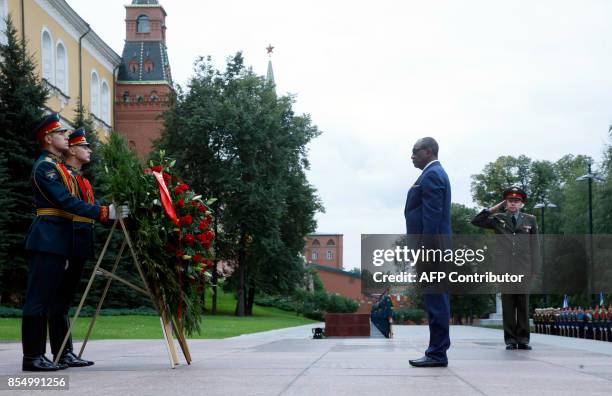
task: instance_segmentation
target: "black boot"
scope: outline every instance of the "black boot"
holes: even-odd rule
[[[70,323],[67,315],[57,316],[49,316],[49,324],[51,347],[54,358],[56,359],[65,336],[69,332]],[[73,351],[72,339],[70,335],[58,363],[60,365],[64,365],[67,367],[84,367],[93,365],[94,362],[78,358]]]
[[[22,371],[55,371],[60,370],[58,366],[49,361],[44,357],[46,338],[46,317],[41,315],[39,316],[31,316],[27,315],[22,317],[22,338],[23,354]],[[45,329],[43,333],[43,328]]]
[[[56,364],[52,361],[46,357],[47,332],[49,320],[49,316],[43,316],[41,320],[41,335],[42,333],[41,342],[41,349],[43,358],[47,363],[54,364],[61,370],[68,368],[68,365],[60,363]]]

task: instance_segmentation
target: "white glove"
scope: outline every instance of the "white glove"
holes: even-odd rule
[[[123,219],[128,217],[130,213],[128,205],[123,205],[118,208],[116,208],[112,203],[109,207],[109,219],[112,220],[119,218]]]

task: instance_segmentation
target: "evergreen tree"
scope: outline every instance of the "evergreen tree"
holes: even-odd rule
[[[2,186],[3,211],[11,207],[10,216],[2,221],[2,239],[6,246],[0,258],[0,263],[2,296],[0,302],[6,305],[20,305],[26,285],[27,267],[22,245],[25,234],[32,220],[32,192],[30,182],[31,169],[37,153],[36,143],[31,139],[31,132],[40,121],[43,115],[43,109],[49,93],[36,73],[34,61],[27,53],[25,43],[18,39],[16,30],[9,16],[6,29],[7,43],[0,46],[0,120],[0,158],[4,158],[4,168],[11,170],[5,175],[6,179]]]

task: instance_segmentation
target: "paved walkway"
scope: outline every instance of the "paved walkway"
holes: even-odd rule
[[[220,340],[193,340],[189,342],[194,361],[191,366],[182,365],[173,370],[169,368],[167,353],[161,341],[144,340],[128,341],[123,340],[93,341],[88,346],[86,357],[96,361],[96,365],[88,368],[70,369],[60,372],[69,375],[70,389],[59,394],[102,395],[313,395],[321,396],[336,395],[539,395],[612,395],[612,343],[532,334],[533,351],[505,351],[500,330],[453,325],[451,329],[452,344],[449,354],[449,368],[416,369],[408,366],[408,359],[420,357],[428,341],[428,329],[424,326],[395,326],[395,339],[365,338],[310,340],[312,325],[266,332]],[[0,375],[22,375],[20,368],[21,351],[19,343],[0,343]],[[0,395],[9,394],[24,395],[30,392],[0,391]]]

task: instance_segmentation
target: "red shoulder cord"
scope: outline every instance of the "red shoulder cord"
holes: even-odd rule
[[[81,175],[77,175],[76,178],[78,184],[83,196],[83,198],[87,203],[91,203],[91,204],[95,203],[95,197],[94,199],[93,189],[90,183],[87,179],[82,177]]]

